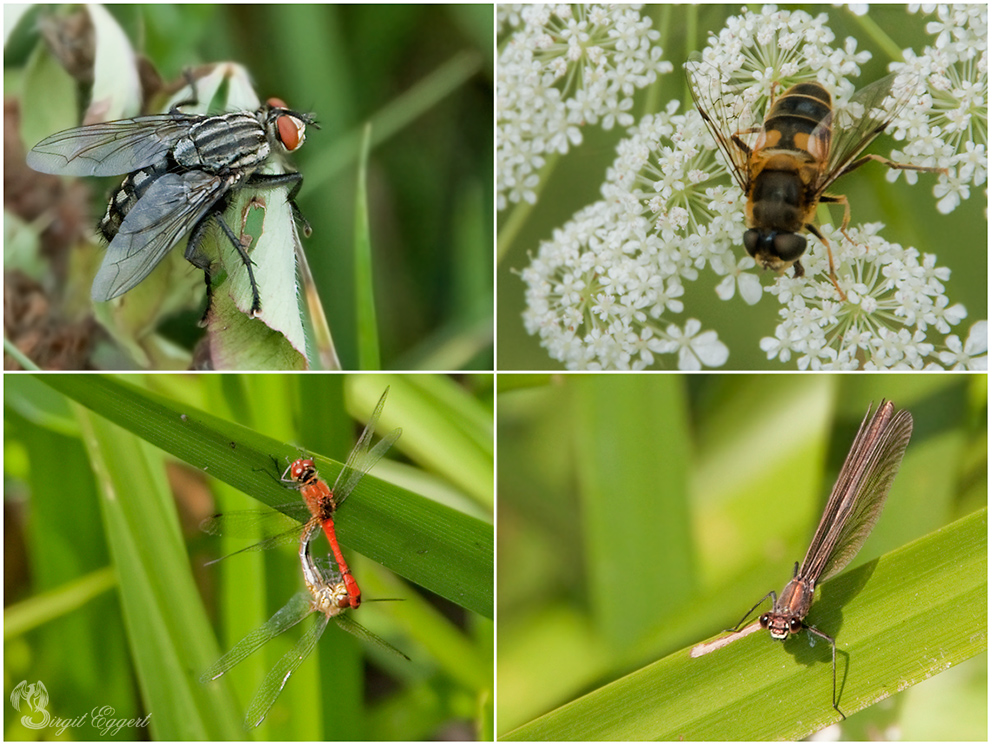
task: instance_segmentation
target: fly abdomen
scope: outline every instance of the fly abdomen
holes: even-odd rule
[[[216,173],[238,170],[252,171],[268,158],[270,148],[266,132],[256,116],[249,113],[234,113],[226,115],[210,117],[190,127],[188,134],[177,142],[172,152],[172,156],[180,168],[201,170]]]
[[[832,104],[830,93],[819,83],[803,83],[791,87],[775,101],[764,124],[764,142],[763,147],[807,152],[820,159],[824,159],[829,149],[830,129],[823,126],[824,121],[829,124]]]
[[[167,167],[163,164],[139,170],[126,176],[122,183],[111,195],[105,215],[101,220],[98,228],[108,245],[118,233],[125,218],[139,200],[159,176],[165,173]]]

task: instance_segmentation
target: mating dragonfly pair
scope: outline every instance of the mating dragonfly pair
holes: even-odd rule
[[[210,534],[236,536],[257,529],[260,523],[292,523],[292,527],[236,552],[261,550],[298,540],[301,569],[307,590],[296,594],[262,626],[250,633],[201,675],[203,684],[217,679],[272,639],[317,612],[319,618],[266,676],[248,707],[244,723],[247,730],[262,722],[292,674],[312,652],[330,620],[349,633],[409,660],[407,656],[345,614],[347,609],[357,609],[361,603],[361,591],[348,566],[338,543],[332,515],[357,485],[401,435],[401,428],[391,431],[370,449],[371,440],[388,393],[387,388],[332,487],[320,479],[312,458],[296,459],[279,480],[300,490],[303,501],[280,507],[273,511],[241,511],[215,516],[204,521],[200,528]],[[322,529],[330,544],[334,558],[313,558],[310,545]]]

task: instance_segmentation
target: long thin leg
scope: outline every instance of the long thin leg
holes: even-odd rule
[[[828,257],[829,273],[829,279],[837,291],[842,301],[846,301],[847,297],[838,282],[835,271],[835,267],[830,246],[826,239],[813,224],[807,224],[805,227],[808,231],[820,240],[826,248]],[[829,201],[836,202],[840,201],[839,198],[823,196],[820,201]],[[842,233],[844,232],[844,228],[842,228]],[[847,237],[846,233],[843,234]],[[844,200],[846,204],[846,198]]]
[[[810,632],[829,642],[832,648],[833,687],[832,704],[834,709],[845,719],[847,718],[839,708],[839,702],[837,698],[836,667],[836,644],[835,639],[811,626],[807,626],[804,622],[803,626]]]
[[[289,184],[293,184],[287,196],[287,201],[290,205],[295,219],[303,226],[304,236],[310,236],[313,231],[294,200],[302,187],[303,179],[302,174],[295,172],[284,174],[254,174],[246,180],[245,185],[257,188],[273,188]]]
[[[920,166],[909,164],[905,164],[896,162],[877,154],[868,154],[850,163],[837,177],[838,178],[855,170],[872,160],[876,161],[892,169],[899,170],[910,170],[935,173],[947,174],[947,169],[934,167]]]
[[[771,591],[761,598],[744,616],[733,628],[723,630],[727,632],[736,632],[754,610],[758,608],[769,596],[773,598],[773,607],[777,600],[777,594],[773,591]]]
[[[253,262],[247,253],[244,246],[223,219],[221,213],[216,213],[214,217],[230,241],[232,245],[238,253],[247,271],[250,282],[252,294],[252,304],[249,315],[253,318],[259,314],[261,310],[261,305],[259,293],[252,269]]]

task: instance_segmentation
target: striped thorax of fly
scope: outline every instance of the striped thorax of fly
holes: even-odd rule
[[[285,155],[298,149],[304,143],[306,126],[313,123],[312,115],[291,111],[279,99],[271,99],[254,112],[236,112],[212,116],[194,116],[186,134],[175,143],[170,154],[180,168],[204,170],[213,173],[241,171],[240,178],[249,175],[269,159],[270,154]]]

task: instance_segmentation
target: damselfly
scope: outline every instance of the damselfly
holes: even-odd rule
[[[896,412],[893,403],[883,400],[873,416],[869,407],[839,474],[802,564],[796,563],[793,578],[778,597],[772,590],[749,610],[733,630],[738,629],[759,604],[770,596],[774,607],[759,618],[760,625],[775,639],[782,640],[805,629],[830,643],[832,647],[833,681],[833,708],[844,717],[838,706],[836,687],[836,644],[835,639],[804,622],[811,606],[816,586],[841,571],[854,557],[863,545],[878,519],[893,480],[899,468],[912,432],[913,420],[908,411]]]

